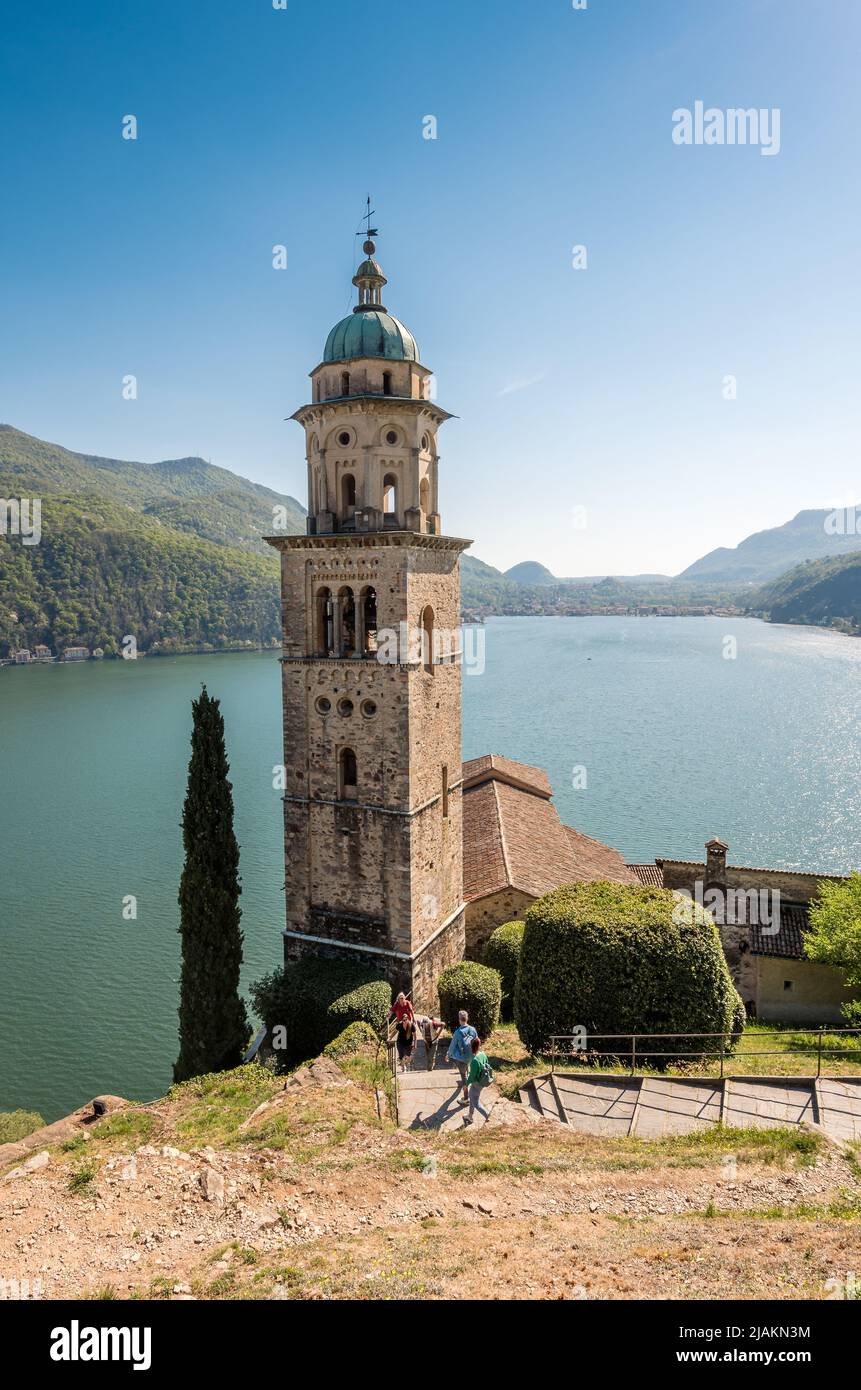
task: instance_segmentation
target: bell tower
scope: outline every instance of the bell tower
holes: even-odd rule
[[[308,477],[307,535],[267,537],[281,553],[283,636],[282,677],[286,788],[284,798],[286,918],[285,961],[310,953],[352,958],[387,976],[394,987],[410,990],[418,1007],[434,1008],[439,973],[464,955],[462,851],[460,556],[470,542],[443,535],[438,507],[438,431],[450,416],[431,399],[430,370],[421,363],[416,340],[382,305],[383,276],[369,228],[363,247],[365,258],[353,279],[359,302],[328,336],[321,363],[310,373],[312,399],[292,416],[305,430]]]

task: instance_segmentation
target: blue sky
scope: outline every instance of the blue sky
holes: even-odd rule
[[[268,0],[146,0],[140,4],[46,0],[6,13],[0,67],[3,329],[0,345],[0,420],[82,451],[149,461],[195,453],[304,500],[303,432],[284,419],[304,400],[329,327],[347,310],[363,198],[373,195],[388,307],[411,328],[438,380],[438,401],[457,415],[441,435],[443,528],[475,539],[474,554],[502,567],[536,557],[560,575],[678,571],[707,550],[787,519],[802,507],[861,501],[858,254],[861,7],[853,0],[592,0],[579,12],[566,0],[438,1],[431,5],[290,0],[282,12]],[[674,145],[671,113],[700,99],[709,107],[781,108],[781,152],[765,158],[757,147]],[[138,117],[138,141],[120,138],[124,115]],[[272,269],[273,244],[288,246],[287,270]],[[588,270],[572,269],[573,245],[587,246]],[[138,400],[122,399],[124,375],[138,377]],[[438,139],[422,139],[422,118],[437,116]],[[725,376],[737,377],[737,400],[724,400]]]

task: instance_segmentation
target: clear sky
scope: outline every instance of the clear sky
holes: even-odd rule
[[[372,193],[389,309],[409,326],[438,379],[438,401],[457,416],[441,434],[443,529],[475,540],[473,554],[502,567],[534,557],[561,575],[677,571],[709,549],[786,520],[801,508],[859,501],[859,193],[861,4],[847,0],[592,0],[580,11],[567,0],[435,0],[434,4],[293,0],[277,11],[270,0],[42,0],[5,10],[0,70],[2,331],[0,345],[0,420],[80,451],[147,461],[196,454],[304,500],[303,431],[283,419],[308,397],[307,372],[319,361],[328,328],[348,310],[363,198]],[[780,108],[780,148],[674,144],[672,112],[701,100],[708,107]],[[288,246],[287,269],[272,269],[272,245]],[[572,246],[587,246],[588,269],[572,269]],[[137,116],[138,140],[122,139],[123,116]],[[122,399],[125,375],[138,377],[138,400]],[[423,139],[425,116],[437,117],[437,140]],[[737,400],[724,399],[726,376],[737,377]]]

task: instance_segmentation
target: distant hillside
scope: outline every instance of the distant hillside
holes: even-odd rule
[[[805,561],[848,553],[861,548],[861,535],[831,535],[825,524],[834,513],[829,510],[805,510],[784,525],[753,534],[734,548],[718,548],[695,562],[678,576],[679,580],[697,579],[718,582],[765,583]]]
[[[835,626],[843,630],[856,632],[861,631],[861,546],[856,551],[847,555],[811,561],[794,568],[768,585],[754,592],[745,602],[750,611],[767,614],[772,621]]]
[[[273,508],[282,507],[288,533],[304,530],[304,511],[298,502],[194,457],[150,465],[82,455],[0,424],[0,496],[42,499],[42,543],[25,547],[17,537],[3,537],[0,546],[0,653],[43,642],[56,651],[77,643],[115,653],[127,633],[135,636],[141,651],[175,651],[277,643],[280,631],[277,557],[260,537],[275,530]]]
[[[526,561],[513,566],[504,572],[504,577],[511,582],[528,585],[552,585],[558,582],[552,572],[539,562],[533,561]]]

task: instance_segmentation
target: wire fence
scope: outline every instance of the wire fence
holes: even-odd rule
[[[762,1048],[746,1049],[738,1044],[744,1040],[744,1033],[643,1033],[589,1034],[584,1028],[576,1033],[551,1035],[551,1071],[555,1071],[558,1058],[575,1056],[582,1061],[599,1063],[605,1059],[618,1063],[627,1057],[631,1076],[638,1066],[650,1061],[660,1066],[659,1059],[666,1065],[670,1061],[718,1061],[722,1078],[730,1059],[733,1065],[743,1058],[816,1056],[816,1077],[821,1076],[823,1059],[831,1056],[861,1061],[861,1028],[823,1028],[816,1029],[782,1030],[757,1030],[757,1039],[770,1038],[812,1040],[791,1043],[781,1048]],[[825,1046],[825,1042],[835,1037],[858,1040],[858,1047]],[[627,1043],[628,1047],[616,1046],[609,1049],[595,1048],[595,1042]],[[711,1047],[696,1048],[685,1045],[693,1041],[711,1042]],[[653,1050],[648,1045],[657,1041],[667,1044],[663,1049]]]

